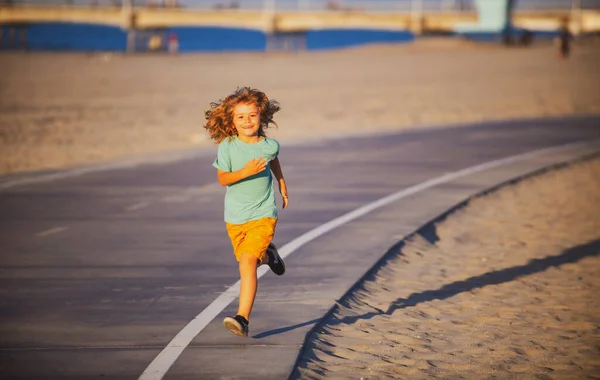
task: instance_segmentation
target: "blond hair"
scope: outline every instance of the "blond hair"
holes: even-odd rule
[[[277,126],[273,119],[273,115],[280,110],[279,102],[273,100],[269,100],[267,96],[264,92],[248,87],[240,87],[235,92],[216,102],[211,102],[209,110],[205,111],[205,117],[207,121],[204,127],[210,134],[210,138],[218,144],[226,138],[229,138],[238,135],[233,123],[233,114],[235,107],[239,104],[253,104],[257,106],[260,116],[259,135],[265,137],[265,130],[272,124]]]

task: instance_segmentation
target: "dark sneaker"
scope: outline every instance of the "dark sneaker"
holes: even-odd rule
[[[275,274],[280,276],[285,273],[285,265],[282,259],[279,255],[276,247],[274,244],[270,243],[268,247],[266,252],[269,259],[268,264],[270,268]]]
[[[243,316],[237,315],[234,317],[225,317],[223,321],[224,325],[233,333],[238,336],[247,337],[249,329],[248,322]]]

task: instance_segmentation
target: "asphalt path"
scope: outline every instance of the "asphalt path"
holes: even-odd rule
[[[0,376],[12,379],[138,379],[179,332],[240,279],[222,219],[224,189],[216,183],[216,172],[212,165],[214,148],[184,158],[104,170],[83,170],[72,176],[65,172],[0,179]],[[280,158],[290,193],[290,208],[281,211],[274,243],[280,247],[334,219],[388,195],[465,168],[545,148],[600,138],[600,117],[591,117],[487,123],[473,126],[323,140],[282,146]],[[289,376],[307,333],[340,296],[383,255],[393,241],[461,200],[430,191],[411,203],[422,212],[417,219],[394,227],[396,211],[359,218],[351,225],[342,225],[293,252],[286,260],[288,271],[282,278],[269,273],[261,278],[248,339],[235,337],[222,326],[222,317],[235,312],[237,300],[227,306],[165,367],[162,375],[147,374],[149,378],[182,379],[281,379]]]

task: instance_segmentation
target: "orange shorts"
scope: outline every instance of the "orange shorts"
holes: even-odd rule
[[[252,255],[262,262],[265,253],[274,236],[277,219],[273,218],[262,218],[262,219],[250,221],[243,224],[232,224],[226,223],[227,231],[232,244],[237,261],[240,261],[241,255],[246,254]]]

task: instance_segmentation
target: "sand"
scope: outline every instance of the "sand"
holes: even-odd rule
[[[0,54],[0,174],[67,168],[175,151],[203,149],[212,144],[203,128],[203,113],[209,103],[230,93],[237,87],[246,85],[260,88],[282,104],[282,110],[275,119],[281,127],[270,135],[285,144],[324,137],[422,128],[491,120],[600,113],[600,71],[596,68],[600,57],[600,43],[576,46],[571,60],[559,61],[550,45],[519,48],[480,45],[449,39],[425,39],[413,44],[372,46],[334,51],[273,53],[194,54],[176,56],[159,55],[8,53]]]
[[[418,234],[411,236],[386,264],[345,299],[311,338],[299,367],[300,379],[598,379],[600,375],[600,224],[600,156],[595,158],[527,179],[474,200],[435,225],[439,240],[432,244]]]

